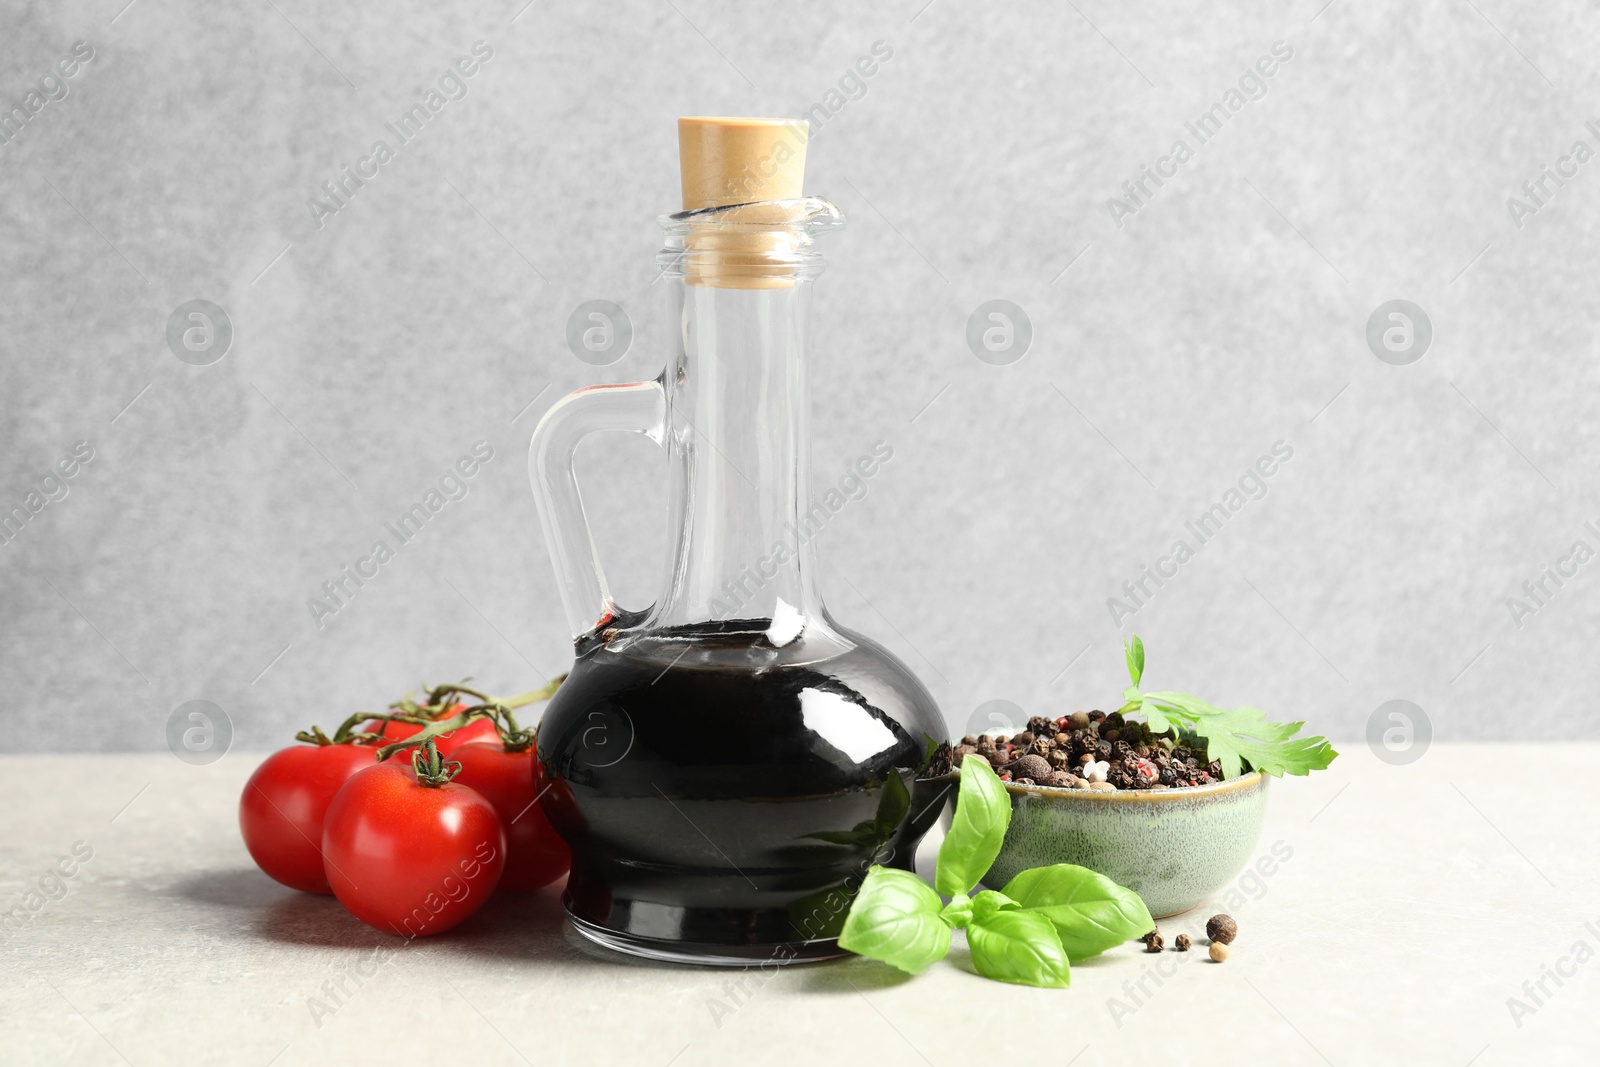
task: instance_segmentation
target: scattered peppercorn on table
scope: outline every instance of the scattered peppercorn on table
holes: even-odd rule
[[[1137,941],[1075,966],[1066,991],[1007,985],[976,977],[959,942],[948,963],[914,979],[868,960],[734,970],[662,965],[606,954],[566,929],[557,891],[501,895],[457,930],[409,943],[362,925],[331,900],[276,885],[252,865],[236,830],[236,797],[262,755],[233,752],[214,765],[194,768],[163,754],[0,757],[10,781],[49,782],[8,819],[0,884],[0,1063],[296,1065],[395,1061],[415,1056],[478,1064],[737,1065],[755,1062],[970,1065],[1014,1057],[1050,1064],[1206,1063],[1487,1065],[1588,1061],[1590,1016],[1600,999],[1600,864],[1590,824],[1600,808],[1600,743],[1572,743],[1538,750],[1554,790],[1471,772],[1493,756],[1518,757],[1519,745],[1437,744],[1410,766],[1383,764],[1356,741],[1324,774],[1274,783],[1257,857],[1230,885],[1193,912],[1159,921],[1167,948],[1156,954]],[[1213,962],[1204,924],[1220,911],[1237,921],[1225,962]],[[937,830],[919,854],[930,870]]]

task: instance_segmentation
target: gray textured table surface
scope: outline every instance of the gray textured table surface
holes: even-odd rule
[[[1525,745],[1438,745],[1411,767],[1389,767],[1353,744],[1330,772],[1275,788],[1258,854],[1289,857],[1226,891],[1242,932],[1226,965],[1212,965],[1199,954],[1144,956],[1134,944],[1075,968],[1071,990],[1047,991],[991,983],[973,975],[960,942],[948,962],[913,980],[861,959],[765,973],[665,967],[600,954],[565,929],[556,892],[499,898],[455,933],[407,945],[360,925],[331,901],[282,889],[254,870],[235,829],[235,798],[259,756],[239,753],[199,769],[162,754],[10,757],[0,761],[6,780],[26,799],[6,824],[0,910],[0,1063],[293,1065],[421,1060],[491,1064],[722,1064],[779,1063],[968,1064],[1004,1059],[1046,1064],[1305,1063],[1521,1064],[1588,1060],[1593,1007],[1600,1002],[1600,859],[1593,846],[1593,815],[1600,809],[1599,744],[1574,744],[1544,752]],[[1162,924],[1169,936],[1203,924],[1207,908]],[[93,855],[58,882],[50,871],[76,849]]]

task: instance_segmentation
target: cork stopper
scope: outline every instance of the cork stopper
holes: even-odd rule
[[[683,211],[746,203],[800,199],[803,191],[808,122],[801,120],[715,117],[685,117],[678,120]]]
[[[783,257],[794,250],[802,238],[794,232],[788,208],[776,204],[803,198],[804,172],[809,126],[805,120],[715,117],[685,117],[678,120],[683,211],[691,211],[735,205],[759,205],[741,210],[737,224],[712,222],[691,223],[686,238],[685,278],[688,285],[740,289],[786,288],[793,285],[793,271],[783,265]],[[773,202],[770,211],[758,206]]]

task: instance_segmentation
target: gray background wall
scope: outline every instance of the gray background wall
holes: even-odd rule
[[[1358,739],[1383,701],[1414,700],[1442,738],[1600,736],[1587,704],[1599,681],[1600,562],[1583,567],[1535,613],[1515,621],[1505,601],[1581,540],[1600,550],[1592,471],[1598,409],[1593,279],[1600,162],[1593,160],[1518,228],[1506,199],[1590,133],[1600,19],[1583,3],[1197,4],[712,4],[688,0],[593,5],[244,3],[0,4],[0,103],[15,104],[80,39],[96,54],[0,153],[1,504],[10,509],[81,439],[95,456],[0,552],[0,711],[13,749],[160,748],[174,707],[203,698],[227,709],[242,747],[275,747],[295,728],[377,706],[414,683],[468,674],[503,692],[536,684],[571,658],[525,472],[525,445],[543,408],[573,387],[654,376],[665,348],[654,217],[675,207],[677,114],[799,114],[821,101],[880,40],[894,51],[811,143],[810,188],[839,202],[852,224],[830,242],[815,331],[814,474],[821,485],[881,438],[895,457],[823,534],[828,599],[840,619],[881,637],[927,679],[957,730],[989,699],[1040,711],[1112,704],[1124,682],[1118,641],[1136,628],[1151,645],[1149,681],[1302,719],[1335,738]],[[647,441],[597,442],[580,463],[615,588],[636,605],[652,596],[662,543],[659,456]],[[495,458],[360,594],[319,629],[305,603],[481,439]],[[306,202],[376,141],[478,39],[495,51],[456,99],[320,229]],[[1105,604],[1281,440],[1294,456],[1150,603],[1119,629]],[[626,358],[597,370],[566,350],[567,315],[590,298],[621,303],[638,333]],[[205,367],[180,362],[164,339],[169,314],[196,297],[221,304],[237,331],[226,357]],[[993,367],[967,350],[968,314],[995,297],[1024,308],[1035,336],[1021,361]],[[1398,297],[1424,308],[1435,335],[1420,361],[1390,366],[1367,346],[1368,315]],[[1294,56],[1203,146],[1184,130],[1280,39]],[[1106,202],[1181,137],[1197,154],[1119,229]]]

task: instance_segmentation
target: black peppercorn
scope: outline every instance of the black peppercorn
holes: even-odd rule
[[[1155,932],[1150,935],[1146,941],[1146,949],[1148,953],[1159,953],[1164,951],[1165,944],[1163,936],[1159,932]]]
[[[1206,769],[1207,773],[1211,775],[1212,778],[1219,779],[1223,777],[1220,761],[1213,760],[1207,765]]]
[[[1192,942],[1189,934],[1179,934],[1175,940],[1175,950],[1182,952],[1186,952],[1190,949]]]
[[[1094,753],[1097,759],[1103,761],[1111,759],[1113,750],[1112,743],[1108,741],[1101,740],[1096,744]]]
[[[1224,944],[1229,944],[1234,941],[1237,933],[1237,925],[1234,919],[1226,914],[1217,914],[1208,920],[1206,927],[1207,937],[1213,942]]]

